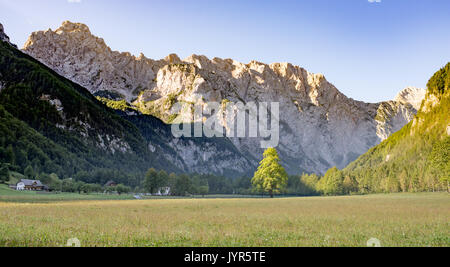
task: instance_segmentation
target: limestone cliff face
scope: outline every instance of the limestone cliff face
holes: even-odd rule
[[[266,64],[254,61],[246,64],[230,59],[209,59],[204,56],[193,55],[183,60],[173,54],[161,60],[151,60],[142,55],[135,57],[130,54],[112,51],[103,40],[92,35],[86,25],[64,22],[62,26],[55,31],[49,30],[32,34],[23,48],[25,52],[39,60],[60,74],[82,85],[95,94],[105,94],[115,98],[122,98],[138,107],[141,112],[154,115],[166,121],[170,120],[169,110],[174,101],[197,104],[206,106],[209,101],[221,102],[226,101],[239,102],[280,102],[280,143],[278,149],[285,166],[291,174],[303,171],[321,173],[333,166],[343,167],[402,127],[412,119],[423,99],[422,90],[410,89],[404,91],[393,101],[373,104],[356,101],[345,96],[321,74],[313,74],[300,67],[287,63]],[[263,151],[260,147],[258,138],[231,138],[232,142],[242,154],[260,159]],[[193,147],[187,147],[179,153],[185,154]],[[190,114],[184,114],[185,120],[189,120]]]
[[[418,112],[425,97],[426,90],[418,88],[408,87],[398,93],[394,100],[380,103],[375,120],[377,123],[377,135],[383,140],[387,139],[391,134],[400,130],[405,125],[411,121]]]
[[[24,51],[35,57],[53,69],[58,73],[78,83],[89,90],[93,93],[101,91],[110,91],[121,94],[121,97],[125,98],[130,101],[141,91],[150,89],[158,69],[168,63],[164,61],[154,61],[146,58],[142,55],[137,58],[128,53],[121,53],[111,50],[105,43],[103,39],[93,36],[86,25],[77,23],[77,24],[65,21],[62,26],[55,31],[50,30],[37,32],[32,33],[24,47]]]
[[[394,101],[399,102],[403,104],[411,104],[414,108],[415,110],[419,110],[424,99],[426,94],[426,90],[420,88],[408,87],[398,93],[394,100]]]

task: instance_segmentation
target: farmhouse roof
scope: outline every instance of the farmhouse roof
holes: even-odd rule
[[[116,185],[116,182],[113,181],[111,180],[109,181],[104,185],[108,187],[109,186]]]
[[[25,186],[36,186],[40,187],[44,186],[41,182],[40,180],[33,180],[25,179],[21,179],[20,182],[24,183]]]

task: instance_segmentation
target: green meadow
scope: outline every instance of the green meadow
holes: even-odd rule
[[[117,196],[64,194],[58,195],[42,195],[31,192],[16,193],[0,187],[0,246],[65,246],[68,239],[77,238],[83,246],[141,246],[145,247],[164,246],[243,246],[247,247],[286,246],[367,246],[368,239],[377,238],[382,246],[450,246],[450,195],[446,193],[421,193],[387,194],[358,196],[257,199],[246,198],[164,199],[128,200],[112,198],[132,198],[130,195]]]
[[[133,196],[128,194],[122,195],[93,194],[64,193],[50,193],[30,191],[23,191],[21,192],[9,189],[6,185],[0,185],[0,202],[32,203],[38,203],[55,202],[64,201],[87,200],[116,200],[133,199]]]

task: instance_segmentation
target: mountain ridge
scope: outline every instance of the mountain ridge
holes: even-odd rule
[[[151,167],[162,169],[172,172],[201,173],[235,176],[246,173],[248,167],[256,164],[235,150],[232,144],[223,142],[227,140],[204,139],[194,140],[188,138],[176,140],[177,146],[171,144],[174,138],[168,134],[170,127],[152,116],[146,116],[144,125],[133,124],[128,115],[108,108],[95,98],[89,91],[77,84],[59,75],[30,56],[23,53],[4,41],[0,43],[0,105],[16,119],[25,123],[48,140],[72,153],[74,158],[83,159],[84,163],[77,167],[69,164],[78,159],[66,160],[71,168],[61,169],[56,168],[50,163],[57,159],[45,152],[39,152],[40,156],[30,156],[30,159],[37,159],[33,164],[39,169],[47,171],[58,169],[60,175],[69,176],[81,171],[94,170],[100,168],[110,168],[116,170],[125,170],[130,173],[141,174]],[[204,156],[208,151],[221,149],[224,153],[213,158]],[[5,146],[12,146],[13,152],[17,144],[17,140],[11,138]],[[188,148],[195,153],[188,156],[184,154]],[[159,125],[154,128],[144,126],[152,124]],[[10,123],[8,115],[5,123]]]
[[[413,120],[400,130],[389,137],[379,145],[371,149],[346,167],[342,172],[353,185],[353,189],[363,193],[380,192],[415,192],[449,190],[450,176],[450,82],[450,62],[432,77],[427,84],[428,90],[425,99],[422,103],[418,113]]]
[[[55,31],[49,30],[32,33],[25,45],[23,51],[34,57],[63,76],[82,85],[95,95],[113,95],[115,99],[124,99],[143,113],[155,116],[169,123],[172,115],[169,111],[173,102],[193,103],[207,108],[209,102],[280,102],[281,126],[279,151],[284,164],[290,173],[310,172],[323,173],[332,166],[343,167],[402,127],[410,121],[416,113],[417,102],[422,102],[419,88],[408,93],[412,97],[378,103],[366,103],[348,98],[333,85],[326,80],[324,74],[313,74],[300,67],[287,63],[278,63],[266,64],[255,61],[244,64],[231,59],[209,58],[199,55],[192,55],[182,61],[175,53],[160,60],[147,59],[142,53],[138,58],[129,53],[112,51],[101,38],[94,36],[86,25],[66,21]],[[248,154],[259,160],[263,152],[259,145],[259,139],[245,138],[229,138],[242,154]],[[190,114],[180,114],[183,121],[189,121]]]
[[[0,22],[0,41],[6,42],[7,43],[16,48],[18,47],[14,44],[10,42],[10,39],[8,35],[4,32],[4,28],[2,24]]]

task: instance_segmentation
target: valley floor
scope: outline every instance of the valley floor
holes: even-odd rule
[[[446,193],[420,193],[416,194],[400,194],[357,196],[266,199],[184,199],[120,200],[100,201],[96,200],[41,203],[22,203],[0,202],[0,246],[65,246],[68,239],[73,238],[79,239],[82,246],[366,246],[368,239],[375,238],[379,239],[382,246],[450,246],[450,195]]]

